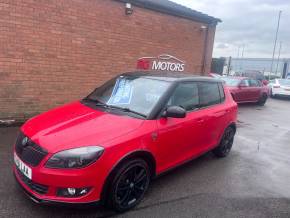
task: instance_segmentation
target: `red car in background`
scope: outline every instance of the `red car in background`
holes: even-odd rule
[[[264,85],[268,85],[268,80],[266,80],[266,78],[262,72],[255,70],[247,70],[244,72],[235,72],[234,76],[241,77],[245,77],[258,80]]]
[[[269,94],[269,87],[264,85],[262,82],[256,79],[249,78],[245,77],[226,77],[222,79],[225,81],[225,82],[234,100],[238,103],[242,103],[253,102],[257,103],[262,106],[265,104],[268,98]]]

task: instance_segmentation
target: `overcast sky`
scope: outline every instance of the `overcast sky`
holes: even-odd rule
[[[279,10],[283,10],[281,18],[280,29],[277,45],[276,56],[278,56],[279,42],[282,41],[281,57],[290,58],[290,0],[171,0],[173,1],[199,11],[221,19],[223,22],[218,24],[216,33],[214,51],[213,57],[218,57],[222,56],[226,57],[230,56],[234,57],[238,57],[238,47],[245,44],[244,57],[256,57],[271,58],[273,50],[275,34],[277,23]]]

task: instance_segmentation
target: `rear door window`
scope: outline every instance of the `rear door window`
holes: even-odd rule
[[[249,83],[250,81],[250,86],[253,87],[259,87],[260,85],[260,84],[257,80],[253,79],[250,79]]]
[[[200,107],[206,107],[217,104],[221,103],[220,88],[218,84],[219,83],[205,82],[200,82],[198,87],[199,93],[200,103]]]
[[[240,85],[246,86],[249,87],[250,85],[250,83],[248,79],[245,79],[241,81]]]

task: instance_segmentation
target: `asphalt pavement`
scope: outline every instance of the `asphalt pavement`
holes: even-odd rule
[[[12,147],[18,131],[17,127],[0,128],[0,217],[27,217],[31,218],[50,217],[133,217],[229,217],[290,217],[290,100],[284,99],[270,99],[263,108],[254,104],[239,105],[238,129],[232,152],[227,158],[218,159],[209,153],[153,181],[149,190],[141,204],[132,211],[122,214],[116,214],[101,207],[89,207],[79,208],[39,205],[29,200],[22,192],[15,181],[11,170],[13,162]]]

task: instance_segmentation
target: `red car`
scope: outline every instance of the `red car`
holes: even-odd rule
[[[233,98],[237,103],[240,103],[255,102],[263,106],[266,102],[268,98],[269,94],[269,87],[264,85],[263,84],[263,83],[258,80],[245,77],[226,77],[222,79],[225,81],[227,87],[228,87]]]
[[[16,179],[32,199],[37,202],[72,203],[94,203],[101,202],[117,211],[125,211],[132,208],[140,202],[149,185],[150,181],[156,176],[201,155],[211,149],[219,157],[224,157],[228,155],[231,149],[236,131],[237,105],[232,99],[228,90],[224,88],[221,81],[206,77],[197,77],[175,73],[158,73],[137,72],[123,74],[107,82],[84,99],[47,112],[29,120],[21,128],[21,132],[15,144],[14,155],[15,164],[13,168]]]

